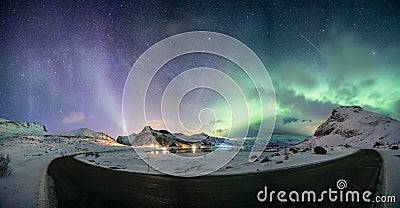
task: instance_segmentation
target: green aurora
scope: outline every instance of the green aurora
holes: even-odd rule
[[[380,49],[371,50],[372,46],[364,42],[354,34],[336,34],[332,32],[327,40],[320,45],[321,54],[314,60],[306,62],[288,60],[281,63],[276,70],[269,70],[275,90],[277,100],[276,107],[276,120],[275,133],[286,133],[306,135],[312,135],[317,126],[326,120],[333,108],[343,105],[356,105],[372,111],[390,116],[396,119],[400,119],[400,93],[399,80],[400,74],[399,67],[400,47],[396,45]],[[259,99],[249,99],[248,103],[250,114],[250,126],[258,127],[260,120],[260,104]],[[215,107],[219,121],[229,121],[229,109],[226,104],[217,104]],[[230,122],[217,122],[215,128],[214,135],[224,135],[230,131]],[[242,87],[246,93],[250,94],[254,93],[254,87]],[[248,86],[252,86],[250,81],[245,79]],[[390,64],[384,63],[385,59],[390,60]],[[325,63],[323,68],[320,63],[321,59]],[[239,81],[242,85],[246,85],[245,81]],[[247,126],[247,123],[243,123],[243,128]],[[237,80],[243,80],[239,75]],[[269,64],[264,61],[267,68]],[[289,122],[284,121],[289,118]]]

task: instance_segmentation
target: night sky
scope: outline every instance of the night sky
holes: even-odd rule
[[[147,1],[46,1],[34,3],[13,1],[0,2],[0,116],[9,119],[27,121],[37,121],[44,124],[50,132],[69,130],[86,127],[109,134],[114,137],[124,134],[122,120],[122,97],[125,81],[132,66],[141,54],[152,45],[172,35],[190,31],[213,31],[231,36],[243,42],[255,52],[268,70],[275,88],[276,98],[276,121],[275,132],[311,135],[317,126],[329,116],[333,108],[342,105],[358,105],[366,109],[400,119],[400,27],[399,16],[400,7],[398,1],[362,1],[358,0],[344,1],[228,1],[224,2],[214,1],[151,2]],[[192,54],[183,56],[166,64],[153,80],[148,93],[149,124],[157,128],[162,128],[159,112],[160,97],[168,82],[181,73],[193,67],[205,66],[217,68],[224,72],[231,72],[233,78],[240,80],[243,75],[235,70],[236,66],[221,58],[207,54]],[[212,107],[221,113],[227,105],[211,92],[199,90],[188,95],[183,108],[183,122],[190,125],[195,120],[200,107]],[[223,114],[218,119],[218,132],[222,135],[226,132],[228,117]],[[137,126],[139,131],[144,126]],[[252,125],[258,125],[256,120]]]

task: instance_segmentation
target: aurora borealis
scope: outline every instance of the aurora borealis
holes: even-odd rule
[[[114,137],[123,134],[121,107],[124,84],[132,65],[147,48],[165,38],[182,32],[195,31],[213,31],[229,35],[243,42],[255,52],[268,70],[275,88],[276,100],[276,133],[312,134],[315,128],[328,117],[332,109],[340,105],[358,105],[366,109],[400,119],[400,27],[398,11],[400,6],[397,1],[350,1],[240,1],[236,2],[196,1],[57,1],[27,2],[3,1],[0,5],[0,117],[26,121],[37,121],[46,125],[49,131],[62,131],[86,127],[109,134]],[[253,92],[242,72],[233,64],[226,60],[207,54],[184,55],[166,64],[154,78],[148,93],[149,125],[162,128],[159,105],[163,91],[169,82],[179,74],[193,67],[214,67],[231,75],[248,94]],[[188,125],[197,125],[197,111],[205,107],[214,108],[218,115],[216,134],[226,133],[229,118],[225,103],[215,94],[206,90],[199,90],[185,96],[182,121]],[[258,102],[249,100],[249,108],[257,108]],[[257,114],[251,125],[257,126]]]

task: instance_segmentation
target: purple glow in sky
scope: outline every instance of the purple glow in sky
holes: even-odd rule
[[[256,53],[268,70],[275,88],[277,101],[277,121],[275,129],[276,133],[292,133],[308,135],[327,117],[333,108],[339,105],[355,105],[400,119],[400,92],[398,88],[400,73],[400,42],[399,3],[395,1],[362,1],[344,0],[338,1],[291,2],[267,1],[216,2],[212,1],[59,1],[25,2],[3,1],[0,6],[0,117],[25,121],[37,121],[44,124],[50,132],[69,130],[84,127],[109,134],[114,137],[123,134],[121,105],[124,85],[130,69],[141,54],[152,45],[172,35],[190,31],[213,31],[229,35],[243,42]],[[181,57],[166,64],[154,80],[149,90],[150,103],[148,107],[154,116],[153,126],[159,125],[159,103],[167,83],[181,73],[193,67],[210,67],[233,73],[233,78],[246,79],[236,66],[226,60],[210,55],[194,54]],[[201,90],[188,95],[187,105],[199,104],[205,106],[219,102],[220,97]],[[217,110],[223,107],[224,103],[215,106]],[[228,118],[222,117],[219,122],[226,122]],[[254,134],[251,126],[248,134]],[[184,118],[190,123],[190,118]]]

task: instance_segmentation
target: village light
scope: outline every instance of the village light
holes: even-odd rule
[[[195,145],[190,146],[192,147],[192,152],[195,153],[197,148],[197,146]]]

